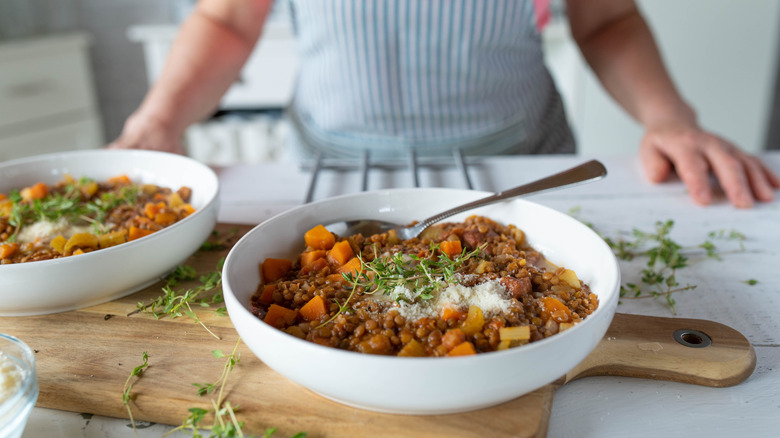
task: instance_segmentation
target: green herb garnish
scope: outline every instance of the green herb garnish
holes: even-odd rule
[[[196,278],[196,272],[194,268],[185,265],[177,267],[166,279],[166,283],[162,289],[163,294],[147,303],[138,303],[135,313],[142,312],[149,314],[158,319],[166,316],[172,318],[186,316],[192,319],[195,323],[199,324],[213,336],[219,339],[200,319],[191,306],[196,304],[201,307],[208,307],[212,304],[225,302],[221,287],[221,273],[224,259],[220,259],[217,269],[199,277],[199,285],[191,289],[176,290],[172,287],[183,281],[189,281]],[[219,315],[226,315],[226,309],[218,308],[215,312]]]
[[[631,232],[632,239],[604,237],[589,222],[581,221],[599,234],[610,247],[619,259],[629,261],[642,256],[648,260],[641,272],[640,284],[628,282],[620,287],[620,298],[631,299],[663,298],[673,314],[676,314],[676,301],[672,294],[695,289],[696,285],[687,284],[681,285],[677,279],[677,271],[688,266],[688,257],[703,252],[706,257],[718,260],[725,252],[719,251],[714,243],[709,240],[695,246],[683,246],[671,239],[670,235],[674,224],[673,220],[655,222],[655,232],[645,232],[635,228]],[[740,246],[740,251],[744,250],[743,242],[746,236],[734,230],[718,230],[707,233],[710,239],[737,240]],[[573,215],[579,214],[579,208],[575,207],[568,212]]]
[[[366,262],[361,255],[357,255],[361,265],[361,270],[360,274],[350,273],[342,273],[343,278],[351,285],[351,291],[343,304],[334,299],[339,308],[335,314],[320,326],[325,325],[335,320],[337,316],[349,310],[349,302],[359,289],[361,293],[372,294],[378,292],[382,294],[391,294],[398,288],[404,288],[413,292],[422,300],[432,299],[439,291],[445,289],[449,284],[456,283],[456,277],[465,262],[481,255],[487,243],[469,252],[465,249],[453,259],[439,250],[439,244],[431,243],[427,256],[423,257],[413,254],[396,253],[392,255],[375,257],[372,261]],[[406,296],[396,295],[395,300],[410,301]]]
[[[144,371],[148,366],[148,354],[144,351],[142,354],[142,359],[143,361],[141,365],[136,366],[128,377],[124,385],[122,400],[127,410],[131,424],[137,437],[137,431],[130,406],[130,402],[135,399],[135,395],[131,393],[132,387],[131,380],[134,376],[140,378]]]
[[[79,187],[89,183],[94,184],[92,180],[83,178],[77,183],[69,183],[49,193],[41,199],[24,200],[21,194],[18,190],[11,192],[8,199],[12,202],[8,221],[15,229],[14,235],[9,240],[13,240],[23,226],[40,221],[54,222],[63,219],[72,224],[89,223],[93,225],[96,232],[101,233],[106,231],[102,223],[111,211],[121,205],[134,205],[141,193],[140,187],[136,185],[125,185],[114,191],[106,192],[99,196],[88,200]]]

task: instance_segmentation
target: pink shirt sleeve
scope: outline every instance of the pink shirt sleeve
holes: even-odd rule
[[[549,8],[550,0],[533,0],[536,22],[537,30],[541,33],[542,30],[548,23],[550,19],[550,10]]]

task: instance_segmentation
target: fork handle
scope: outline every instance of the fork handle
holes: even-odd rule
[[[551,190],[574,186],[603,178],[607,175],[607,171],[603,164],[595,159],[575,167],[550,176],[503,191],[440,213],[422,221],[417,226],[420,232],[431,225],[456,214],[489,204],[525,195],[545,192]]]

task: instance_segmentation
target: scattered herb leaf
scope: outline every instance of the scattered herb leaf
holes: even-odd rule
[[[145,350],[142,354],[142,364],[137,366],[133,369],[125,382],[122,397],[122,401],[126,408],[129,416],[129,418],[135,434],[137,437],[137,430],[130,406],[130,402],[135,399],[135,395],[130,393],[134,385],[130,383],[133,377],[141,377],[144,371],[148,366],[148,355]]]

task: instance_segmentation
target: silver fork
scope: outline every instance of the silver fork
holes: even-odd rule
[[[592,160],[575,167],[547,177],[464,204],[434,215],[413,225],[402,225],[385,221],[368,219],[337,222],[326,225],[326,228],[338,228],[341,235],[346,236],[360,234],[367,236],[383,233],[394,230],[401,239],[408,239],[419,236],[426,228],[440,221],[456,214],[504,200],[531,194],[540,193],[556,189],[566,188],[601,179],[607,175],[607,171],[603,164],[596,160]],[[342,231],[344,225],[346,229]]]

